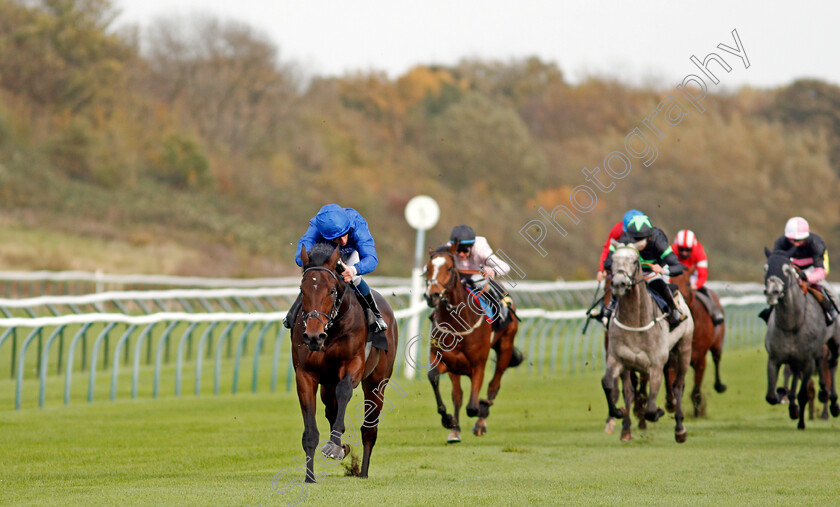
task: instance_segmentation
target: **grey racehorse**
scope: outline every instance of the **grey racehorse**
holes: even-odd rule
[[[602,383],[611,416],[623,419],[621,440],[631,440],[630,408],[633,402],[634,391],[630,379],[631,369],[649,375],[649,394],[645,411],[645,419],[654,423],[664,414],[664,410],[656,406],[656,399],[662,382],[665,365],[672,357],[677,372],[672,387],[676,402],[675,419],[675,440],[680,443],[685,442],[688,434],[683,424],[682,400],[684,389],[686,372],[689,366],[694,325],[688,307],[679,292],[674,299],[687,319],[670,331],[666,316],[657,306],[647,289],[640,261],[639,252],[642,242],[627,244],[614,244],[616,248],[612,256],[612,276],[611,286],[613,297],[617,298],[617,307],[609,326],[608,334],[609,344],[606,371]],[[620,374],[622,379],[625,407],[623,411],[618,409],[613,398],[613,390],[617,388],[616,380]]]
[[[765,345],[768,355],[767,371],[768,385],[766,401],[772,405],[780,403],[786,394],[789,402],[789,414],[792,419],[799,419],[798,429],[805,429],[804,409],[809,397],[807,387],[809,380],[822,361],[829,361],[829,368],[820,368],[820,399],[826,399],[827,385],[830,385],[830,409],[833,416],[840,416],[840,407],[834,379],[836,374],[838,345],[840,341],[840,326],[837,321],[826,327],[823,309],[814,297],[809,297],[799,282],[799,277],[791,263],[789,252],[771,252],[765,248],[768,261],[765,267],[765,293],[768,305],[773,309],[768,322]],[[776,389],[779,367],[783,364],[789,365],[792,375],[790,390]],[[823,347],[827,344],[830,352],[828,359],[825,355]],[[797,382],[800,386],[797,394]]]

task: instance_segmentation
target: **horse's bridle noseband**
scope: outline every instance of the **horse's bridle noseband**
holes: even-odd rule
[[[328,331],[337,320],[339,310],[342,304],[346,289],[342,293],[340,298],[338,295],[338,287],[333,287],[330,291],[330,296],[332,300],[332,307],[329,314],[314,310],[304,315],[303,323],[304,327],[309,319],[316,318],[324,325],[325,332]],[[324,271],[330,274],[337,283],[341,283],[344,281],[333,270],[323,267],[311,267],[304,270],[303,277],[310,271]],[[326,318],[326,322],[322,318],[322,316]]]
[[[637,255],[637,262],[634,262],[634,268],[632,273],[628,273],[625,269],[613,270],[613,278],[615,274],[621,274],[627,277],[630,281],[630,286],[631,288],[638,284],[646,279],[643,277],[637,280],[635,278],[638,272],[641,267],[641,257]],[[620,246],[615,249],[617,250],[623,248],[630,249],[638,253],[637,249],[630,246]]]
[[[450,272],[449,279],[446,284],[441,283],[437,278],[434,278],[426,281],[427,291],[429,287],[436,285],[443,287],[443,291],[440,293],[441,299],[447,306],[447,308],[452,308],[445,295],[454,288],[458,276],[460,276],[457,269],[455,266],[455,259],[454,255],[448,252],[437,252],[431,256],[430,260],[440,256],[445,255],[451,258],[453,262],[453,266]]]

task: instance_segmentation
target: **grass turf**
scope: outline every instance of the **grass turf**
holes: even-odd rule
[[[84,402],[10,411],[6,402],[0,415],[0,504],[201,504],[280,505],[299,499],[306,505],[382,503],[393,505],[450,504],[739,505],[832,504],[836,499],[834,482],[840,461],[840,421],[806,421],[808,428],[799,432],[787,415],[787,406],[771,407],[764,402],[766,353],[759,347],[725,351],[722,375],[730,390],[721,395],[706,387],[708,418],[700,420],[687,417],[688,442],[675,444],[671,414],[641,432],[634,421],[634,440],[628,444],[603,433],[605,404],[598,373],[549,376],[516,373],[505,377],[500,395],[488,421],[489,431],[485,437],[475,437],[468,431],[473,422],[462,411],[463,443],[445,445],[446,430],[441,427],[428,383],[393,379],[406,394],[403,398],[393,386],[385,392],[394,409],[384,412],[368,480],[345,477],[342,465],[328,469],[316,463],[316,473],[324,475],[317,484],[301,485],[302,471],[292,470],[304,454],[299,443],[303,427],[295,392],[268,393],[151,399]],[[346,419],[357,425],[353,411],[362,397],[357,388]],[[322,439],[329,433],[320,406],[317,415]],[[6,379],[0,385],[6,393],[14,386]],[[442,378],[448,404],[449,382]]]

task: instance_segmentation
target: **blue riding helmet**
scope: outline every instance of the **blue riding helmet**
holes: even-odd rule
[[[623,230],[626,231],[629,224],[633,217],[638,216],[644,215],[644,213],[640,211],[635,209],[631,209],[626,212],[623,217]]]
[[[344,208],[336,204],[329,204],[322,207],[317,214],[315,218],[315,224],[320,234],[327,240],[333,240],[347,234],[351,226],[351,222]]]

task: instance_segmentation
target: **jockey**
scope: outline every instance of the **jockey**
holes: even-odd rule
[[[627,225],[634,216],[640,216],[645,214],[640,211],[632,208],[625,213],[621,222],[617,222],[611,230],[604,244],[600,258],[599,269],[596,275],[596,279],[599,283],[606,278],[608,272],[604,267],[604,263],[610,253],[612,240],[618,241],[626,229]],[[587,317],[592,319],[601,320],[606,316],[606,310],[602,299],[597,313],[588,313]]]
[[[617,242],[626,230],[628,224],[633,217],[636,216],[644,215],[644,213],[635,209],[631,209],[624,214],[622,222],[616,223],[611,230],[603,246],[599,266],[599,270],[596,276],[597,281],[602,281],[606,276],[608,274],[604,267],[604,263],[608,256],[611,249],[611,240],[615,239]]]
[[[810,233],[808,221],[801,217],[792,217],[786,223],[784,235],[778,238],[774,245],[774,250],[791,251],[791,261],[798,269],[799,278],[815,289],[813,293],[825,312],[826,325],[830,325],[838,315],[838,304],[835,296],[827,284],[822,283],[825,279],[829,270],[828,253],[824,241],[819,235]],[[767,307],[758,315],[767,322],[772,308]]]
[[[382,317],[367,283],[362,279],[362,275],[370,273],[377,267],[378,263],[374,240],[371,235],[366,220],[353,208],[343,208],[335,204],[329,204],[322,207],[316,215],[310,220],[308,228],[297,244],[295,260],[298,266],[302,266],[301,252],[302,246],[309,250],[317,243],[330,243],[339,247],[344,270],[341,274],[347,284],[352,282],[357,296],[363,307],[369,309],[373,314],[377,331],[381,332],[387,329],[387,325]],[[301,303],[301,293],[297,298],[284,321],[284,326],[290,329],[294,324],[294,320]]]
[[[508,274],[511,268],[508,264],[495,255],[486,238],[482,236],[477,236],[472,228],[467,225],[459,225],[452,229],[447,245],[458,244],[455,259],[456,269],[460,271],[469,270],[480,272],[469,277],[464,280],[471,290],[481,287],[481,283],[487,280],[489,289],[486,293],[495,299],[499,314],[493,321],[493,331],[500,331],[508,322],[510,298],[500,286],[492,280],[497,276],[504,276]]]
[[[714,325],[718,325],[724,322],[723,311],[704,286],[708,275],[708,260],[703,246],[691,230],[680,230],[677,234],[671,249],[676,252],[679,260],[687,270],[694,268],[690,281],[691,288],[709,312]]]
[[[626,244],[644,241],[639,251],[639,255],[643,273],[655,273],[654,277],[648,280],[647,284],[652,291],[667,304],[668,310],[667,319],[672,330],[688,317],[681,312],[676,303],[669,285],[666,281],[666,277],[680,275],[683,271],[683,266],[673,252],[666,235],[661,229],[653,227],[648,217],[644,215],[632,217],[628,223],[626,231],[618,241]],[[607,270],[611,269],[612,262],[611,253],[606,260],[604,266]],[[607,322],[616,303],[611,302],[606,314]]]

